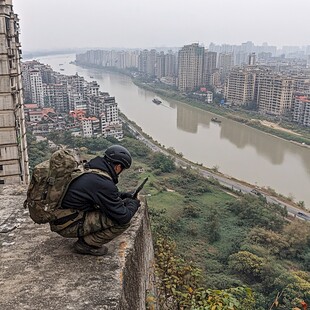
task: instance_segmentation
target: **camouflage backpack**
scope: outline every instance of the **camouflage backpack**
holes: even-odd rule
[[[24,207],[29,209],[30,216],[35,223],[42,224],[50,222],[57,219],[55,212],[61,205],[62,200],[71,182],[78,177],[85,173],[98,173],[111,178],[108,174],[100,170],[94,169],[86,169],[77,152],[71,149],[60,149],[52,154],[50,159],[35,166],[27,193],[27,198],[24,203]]]

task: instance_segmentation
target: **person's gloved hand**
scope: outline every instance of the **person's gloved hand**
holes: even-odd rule
[[[128,192],[120,192],[120,195],[119,195],[122,200],[128,198],[133,198],[133,195],[134,191],[130,191]]]
[[[133,210],[134,212],[139,208],[141,204],[140,200],[131,198],[126,198],[124,201],[126,207]]]
[[[130,199],[130,202],[138,209],[139,208],[141,204],[140,200],[136,199]]]

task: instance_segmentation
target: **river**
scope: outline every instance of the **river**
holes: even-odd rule
[[[200,163],[209,168],[217,167],[222,173],[258,186],[272,188],[277,192],[292,198],[297,202],[304,201],[307,208],[310,209],[310,149],[267,134],[234,121],[219,117],[223,121],[219,124],[211,121],[213,114],[187,105],[174,100],[165,100],[159,97],[162,102],[159,106],[152,102],[153,98],[158,96],[152,92],[136,87],[129,77],[116,73],[108,73],[98,69],[85,69],[69,63],[75,59],[75,55],[58,55],[37,58],[40,62],[51,65],[53,70],[67,75],[78,74],[88,81],[95,80],[100,84],[100,90],[109,92],[111,96],[115,96],[120,110],[130,119],[143,129],[143,131],[165,146],[174,148],[176,152],[182,153],[184,157],[195,163]]]

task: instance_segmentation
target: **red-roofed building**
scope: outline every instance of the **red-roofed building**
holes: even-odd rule
[[[86,111],[84,110],[73,110],[75,111],[71,111],[69,112],[70,116],[71,116],[76,119],[81,120],[85,117],[86,113]]]
[[[42,115],[45,116],[46,116],[50,113],[51,113],[55,114],[55,110],[52,108],[43,108],[42,111]]]
[[[25,110],[29,110],[38,109],[39,108],[37,104],[36,103],[32,103],[30,104],[24,104],[24,108]]]

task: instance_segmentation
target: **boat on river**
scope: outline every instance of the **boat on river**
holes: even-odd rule
[[[221,123],[221,119],[220,121],[217,117],[215,117],[211,118],[211,120],[212,122]]]
[[[161,104],[163,102],[159,100],[160,99],[155,98],[151,101],[157,104]]]

